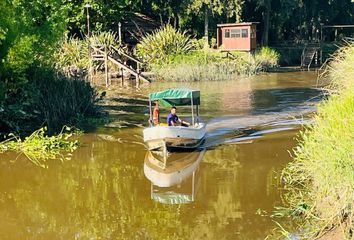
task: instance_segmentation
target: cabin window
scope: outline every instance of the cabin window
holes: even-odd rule
[[[240,38],[241,34],[241,33],[240,29],[231,29],[231,35],[230,33],[231,38]]]
[[[225,38],[230,38],[230,29],[226,29],[225,32]]]
[[[248,29],[242,29],[242,38],[248,38]]]

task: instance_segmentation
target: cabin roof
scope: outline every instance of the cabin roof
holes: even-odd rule
[[[139,29],[146,32],[147,31],[152,31],[161,26],[161,24],[148,16],[140,13],[131,13],[126,16],[125,19],[122,23],[122,30],[125,31],[139,30]]]
[[[243,26],[249,26],[257,24],[259,24],[259,22],[245,22],[241,23],[229,23],[217,24],[217,27],[228,27]]]

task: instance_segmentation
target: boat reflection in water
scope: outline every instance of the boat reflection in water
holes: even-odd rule
[[[151,199],[158,202],[166,204],[181,204],[194,202],[197,188],[197,174],[199,165],[204,156],[205,150],[198,150],[200,151],[186,152],[181,152],[169,153],[166,162],[161,152],[156,152],[148,151],[145,157],[144,168],[144,174],[151,183]]]

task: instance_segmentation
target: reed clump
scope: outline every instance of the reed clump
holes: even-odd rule
[[[50,135],[59,131],[63,125],[72,125],[77,126],[77,123],[83,118],[98,116],[100,111],[96,103],[98,100],[98,95],[95,89],[89,83],[82,79],[70,78],[60,74],[55,75],[52,71],[43,71],[36,74],[34,78],[34,82],[37,89],[36,99],[35,103],[39,118],[41,119],[48,128]]]
[[[275,51],[269,48],[263,48],[252,55],[247,54],[249,53],[233,52],[228,55],[225,53],[210,49],[203,49],[189,52],[189,53],[171,55],[163,62],[152,64],[152,71],[156,73],[158,79],[166,81],[210,81],[233,80],[240,76],[245,76],[254,75],[278,66],[279,55]]]
[[[332,61],[327,68],[326,73],[331,80],[328,90],[331,94],[328,99],[318,106],[318,112],[315,117],[315,124],[309,127],[301,133],[299,145],[293,150],[294,160],[283,171],[283,178],[286,192],[284,196],[286,203],[285,214],[294,217],[299,225],[301,237],[305,239],[313,239],[321,236],[334,228],[341,229],[343,238],[354,239],[354,78],[354,43],[341,48],[334,56]]]

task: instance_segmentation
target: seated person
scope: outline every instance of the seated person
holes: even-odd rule
[[[190,123],[184,121],[179,118],[176,114],[176,107],[172,107],[171,109],[171,113],[167,116],[167,122],[168,126],[179,126],[179,125],[188,127],[189,125],[190,127]]]

